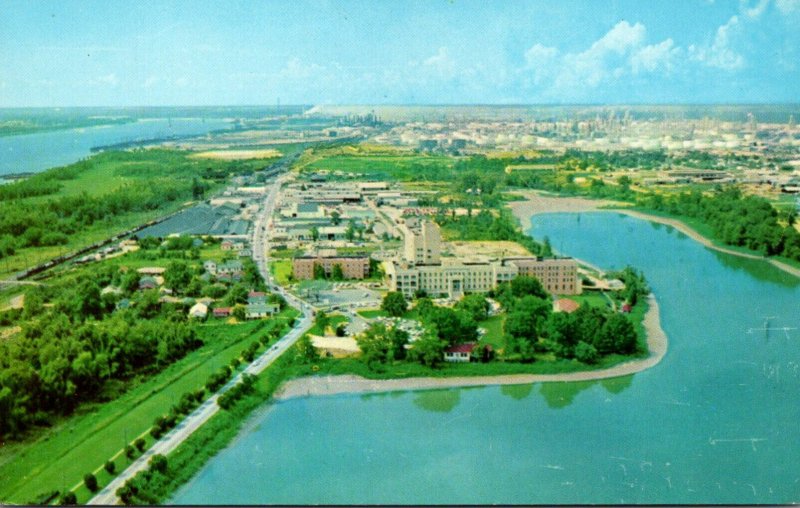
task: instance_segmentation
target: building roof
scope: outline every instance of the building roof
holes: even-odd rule
[[[577,310],[580,306],[580,304],[573,300],[565,298],[555,301],[554,305],[557,310],[562,311],[567,313],[571,313]]]
[[[476,346],[476,343],[465,343],[463,344],[458,344],[445,349],[445,353],[471,353]]]

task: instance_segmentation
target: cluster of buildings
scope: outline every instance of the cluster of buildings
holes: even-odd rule
[[[394,260],[385,261],[383,265],[390,291],[399,291],[409,298],[420,292],[433,296],[444,296],[455,300],[467,293],[483,293],[492,290],[500,283],[508,282],[521,275],[537,277],[548,292],[561,295],[581,294],[582,288],[577,262],[571,258],[514,257],[495,259],[470,259],[454,257],[442,257],[442,241],[438,225],[428,220],[421,221],[409,219],[401,227],[404,237],[403,255]]]

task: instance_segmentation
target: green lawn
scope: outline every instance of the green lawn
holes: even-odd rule
[[[503,326],[505,319],[505,315],[503,314],[492,316],[485,320],[478,323],[478,327],[486,329],[486,334],[482,337],[480,342],[488,344],[496,351],[505,348],[505,342],[503,330]]]
[[[369,309],[367,310],[358,310],[357,313],[361,316],[367,319],[374,319],[380,317],[387,317],[390,315],[386,311],[378,309]]]
[[[588,305],[593,307],[604,308],[608,307],[610,304],[609,299],[598,291],[593,291],[589,292],[586,292],[580,295],[570,295],[563,297],[578,302],[581,306]]]
[[[292,263],[290,260],[283,259],[285,260],[271,261],[269,265],[270,272],[279,285],[285,286],[290,284],[290,278],[293,274]]]
[[[75,486],[87,472],[94,471],[136,437],[149,430],[155,417],[166,413],[184,392],[196,390],[204,385],[209,375],[238,356],[258,335],[254,332],[261,321],[252,321],[236,325],[213,322],[199,326],[198,332],[205,342],[204,346],[144,382],[137,384],[125,394],[111,402],[84,406],[80,413],[66,419],[44,432],[34,441],[6,444],[0,450],[0,501],[26,504],[36,500],[44,493],[57,489],[62,490]],[[81,489],[78,501],[85,502],[89,492]],[[117,460],[117,472],[125,468],[124,458]],[[99,477],[102,486],[108,479],[104,471]],[[296,315],[296,310],[285,310],[283,316]]]
[[[303,169],[307,171],[325,170],[332,171],[340,171],[396,180],[418,180],[422,178],[426,180],[444,180],[443,175],[448,174],[456,159],[447,156],[425,155],[365,155],[361,156],[337,155],[319,159],[309,164]]]

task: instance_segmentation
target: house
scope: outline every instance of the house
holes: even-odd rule
[[[140,278],[138,286],[140,290],[145,290],[154,289],[158,287],[158,283],[154,277],[147,276]]]
[[[198,302],[190,308],[189,313],[189,317],[193,318],[202,319],[206,319],[208,312],[208,306],[203,303]]]
[[[153,276],[162,276],[166,269],[162,267],[143,267],[138,269],[137,268],[137,272],[142,275]]]
[[[252,255],[252,250],[248,248],[243,248],[243,249],[239,251],[239,257],[251,257]]]
[[[626,302],[622,304],[621,311],[623,313],[629,313],[632,311],[632,307],[630,303]]]
[[[253,304],[267,304],[267,294],[263,292],[250,291],[248,294],[248,303]]]
[[[444,353],[444,360],[447,362],[469,362],[471,354],[476,345],[475,343],[466,343],[452,346],[446,349]]]
[[[233,249],[233,242],[229,240],[224,240],[226,241],[221,242],[220,246],[221,250],[226,251],[234,250]]]
[[[101,295],[110,294],[112,294],[117,295],[122,294],[122,290],[119,287],[111,286],[110,285],[105,287],[101,290]]]
[[[217,266],[217,273],[223,275],[232,275],[236,273],[241,273],[243,270],[243,265],[241,261],[235,260],[231,260]]]
[[[580,306],[576,301],[570,299],[562,298],[555,301],[553,305],[553,312],[560,312],[571,313],[576,311]]]
[[[246,307],[246,315],[247,319],[258,319],[267,317],[273,315],[279,311],[279,304],[255,303],[249,303]]]
[[[212,275],[217,273],[217,263],[212,260],[208,260],[203,263],[203,267],[206,272],[212,274]]]
[[[213,310],[213,313],[214,317],[219,318],[227,317],[231,315],[233,311],[232,307],[218,307]]]
[[[116,309],[118,310],[122,310],[127,309],[131,307],[131,302],[129,299],[125,298],[121,300],[116,304]]]

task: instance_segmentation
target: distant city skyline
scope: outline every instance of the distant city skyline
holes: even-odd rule
[[[800,101],[800,0],[688,0],[674,3],[613,0],[590,2],[539,1],[497,2],[459,1],[422,2],[306,1],[291,2],[270,1],[66,2],[5,1],[0,23],[0,107],[297,104],[597,104],[791,103]]]

